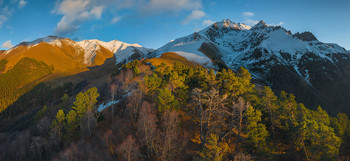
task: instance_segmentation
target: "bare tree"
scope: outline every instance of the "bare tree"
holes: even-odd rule
[[[142,105],[143,96],[142,92],[138,90],[133,90],[135,91],[132,91],[130,95],[129,95],[127,99],[128,103],[126,107],[126,110],[131,118],[133,125],[135,125],[140,108]]]
[[[160,138],[158,140],[158,144],[156,150],[157,155],[159,159],[165,161],[174,160],[179,153],[181,152],[182,146],[180,139],[180,134],[178,114],[179,113],[174,110],[172,111],[164,111],[162,117],[162,129],[160,134]]]
[[[114,83],[110,85],[111,95],[111,101],[114,101],[115,100],[115,96],[117,89],[117,85]],[[113,117],[115,112],[114,111],[114,106],[116,105],[112,104],[111,107],[111,121],[113,121]]]
[[[88,110],[85,115],[84,115],[82,119],[80,128],[81,130],[81,135],[85,137],[91,137],[92,135],[92,131],[96,128],[97,122],[97,121],[94,114],[91,110]]]
[[[152,107],[151,106],[148,102],[144,101],[142,104],[139,115],[139,118],[137,124],[137,128],[139,137],[141,141],[140,142],[144,144],[142,145],[145,145],[147,149],[147,157],[150,157],[153,150],[155,146],[155,142],[158,129],[157,128],[156,121],[157,121],[155,113],[152,111]]]
[[[237,101],[232,103],[232,104],[231,108],[227,108],[226,111],[226,112],[231,118],[231,120],[228,127],[229,127],[229,131],[223,137],[223,138],[229,135],[232,135],[234,131],[236,131],[235,138],[236,143],[235,144],[235,148],[233,156],[235,156],[238,149],[240,140],[241,138],[241,134],[244,123],[244,119],[246,110],[250,107],[250,103],[249,102],[245,102],[243,98],[241,97],[239,97]]]
[[[120,160],[125,161],[131,161],[138,160],[139,148],[134,138],[130,135],[118,146],[117,150],[118,154]]]
[[[199,126],[200,132],[200,138],[201,146],[203,147],[206,142],[206,139],[210,133],[215,132],[219,132],[220,128],[219,129],[220,124],[224,121],[222,121],[223,116],[221,114],[223,110],[226,103],[226,99],[227,97],[226,95],[222,96],[220,96],[218,91],[216,89],[212,88],[210,91],[206,92],[202,92],[202,90],[196,88],[192,92],[192,100],[194,101],[195,107],[193,110],[194,114],[195,120]]]

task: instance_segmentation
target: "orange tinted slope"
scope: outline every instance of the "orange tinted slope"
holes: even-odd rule
[[[42,61],[49,65],[53,65],[55,69],[54,73],[61,73],[70,72],[83,71],[87,70],[86,66],[82,63],[84,59],[84,54],[76,54],[75,50],[70,46],[62,43],[62,47],[54,46],[44,42],[42,42],[36,46],[30,47],[24,46],[20,46],[14,49],[2,57],[8,60],[8,69],[12,68],[19,60],[25,57],[33,58],[37,60]]]
[[[96,55],[94,59],[94,60],[93,64],[96,65],[102,65],[106,60],[107,59],[113,57],[114,54],[113,53],[102,46],[100,44],[100,50],[95,52],[97,53]]]
[[[162,53],[161,57],[157,58],[148,59],[147,61],[151,63],[152,65],[157,66],[163,63],[164,63],[171,66],[176,62],[180,62],[188,66],[193,66],[194,64],[190,61],[183,57],[173,52]]]

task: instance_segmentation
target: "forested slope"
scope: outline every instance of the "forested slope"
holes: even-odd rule
[[[108,85],[110,91],[106,94],[102,89],[91,88],[74,95],[62,95],[60,103],[44,105],[32,118],[32,124],[18,133],[1,133],[0,140],[0,154],[1,160],[110,160],[339,160],[349,160],[349,145],[350,123],[346,114],[340,113],[335,116],[330,116],[320,107],[315,110],[311,110],[295,100],[294,95],[283,92],[276,95],[270,88],[257,86],[251,83],[251,77],[248,71],[242,67],[237,73],[224,69],[220,71],[209,70],[198,65],[191,65],[187,66],[179,62],[172,62],[171,66],[165,64],[161,64],[155,67],[143,60],[127,63],[120,71],[112,75]],[[20,150],[14,150],[20,145]]]
[[[7,62],[4,58],[0,62],[0,112],[7,108],[11,104],[17,100],[20,96],[31,89],[40,82],[40,80],[49,75],[53,72],[54,68],[48,65],[43,62],[38,61],[34,59],[25,57],[20,60],[13,68],[5,73],[1,73],[5,67]]]

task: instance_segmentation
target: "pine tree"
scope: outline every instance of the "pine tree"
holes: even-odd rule
[[[241,92],[239,90],[239,84],[238,76],[237,78],[235,74],[231,69],[225,70],[227,69],[223,69],[221,73],[220,71],[217,75],[220,84],[221,90],[230,96],[234,97],[238,96]]]
[[[239,77],[238,81],[240,82],[238,91],[237,95],[240,95],[248,92],[252,92],[254,87],[255,87],[255,85],[251,83],[251,75],[248,70],[242,67],[240,67],[237,73],[238,78]]]
[[[170,72],[169,83],[171,91],[173,91],[177,88],[185,88],[186,90],[187,86],[185,86],[184,81],[185,81],[185,77],[179,76],[177,72],[172,72],[171,74]]]
[[[86,100],[86,96],[81,92],[76,96],[76,101],[72,104],[74,104],[73,108],[76,112],[78,117],[79,118],[83,117],[87,110]]]
[[[163,89],[159,90],[159,93],[157,99],[158,107],[158,111],[173,110],[179,110],[179,103],[168,89],[164,88],[166,89]]]
[[[82,118],[88,110],[95,112],[95,105],[97,102],[97,98],[99,97],[99,93],[97,92],[97,88],[95,87],[93,87],[83,93],[81,91],[76,97],[76,101],[72,104],[74,104],[73,108],[77,113],[78,118]]]
[[[97,99],[99,96],[99,95],[98,91],[96,87],[94,87],[89,89],[85,92],[84,93],[85,97],[86,95],[87,102],[86,102],[88,110],[90,110],[94,112],[95,112],[95,104],[97,103]]]
[[[330,118],[327,112],[324,110],[319,106],[318,107],[312,114],[313,114],[313,119],[319,123],[323,123],[324,125],[329,126],[330,124]]]
[[[264,126],[261,122],[260,124],[261,118],[261,112],[255,109],[251,106],[248,106],[248,108],[246,112],[247,122],[247,124],[244,130],[248,137],[247,141],[249,149],[253,151],[253,152],[262,153],[267,151],[266,143],[266,139],[269,135],[268,131],[266,129],[265,124]]]
[[[268,122],[270,128],[273,135],[275,134],[275,129],[277,125],[276,124],[276,119],[275,117],[277,108],[278,108],[276,104],[277,98],[273,92],[272,92],[271,88],[265,86],[263,90],[262,91],[261,105],[262,105],[261,111],[265,113],[268,117],[267,118],[269,119]]]
[[[308,148],[311,154],[310,157],[311,160],[337,160],[339,153],[339,149],[341,142],[340,138],[336,136],[333,129],[327,126],[322,123],[319,123],[314,120],[311,120],[307,122],[307,129],[306,138],[310,143],[309,148]]]
[[[75,110],[71,110],[66,116],[66,124],[67,122],[66,129],[66,140],[70,140],[71,138],[76,136],[78,135],[78,131],[79,121],[77,117],[77,112],[76,114]]]
[[[219,137],[214,134],[211,133],[209,137],[207,138],[208,142],[204,145],[206,146],[201,150],[203,151],[198,152],[199,156],[200,157],[195,160],[208,161],[220,161],[224,160],[225,153],[227,153],[229,148],[228,144],[224,142],[219,141]]]
[[[34,117],[35,122],[36,122],[45,116],[45,115],[47,111],[47,107],[45,104],[42,109],[38,111],[36,115]]]
[[[61,98],[61,102],[60,107],[61,109],[65,109],[68,108],[69,99],[70,99],[68,95],[68,94],[65,93]]]
[[[55,119],[52,124],[51,127],[57,130],[58,137],[61,138],[63,133],[63,131],[65,124],[65,115],[63,111],[64,110],[59,110],[56,115]]]
[[[162,79],[157,76],[158,75],[154,73],[150,76],[146,75],[144,78],[144,83],[146,87],[146,93],[149,93],[151,95],[161,87],[162,83]]]

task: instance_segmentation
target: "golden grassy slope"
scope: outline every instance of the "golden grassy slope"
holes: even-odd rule
[[[194,66],[194,63],[179,55],[173,52],[166,52],[161,55],[161,57],[157,58],[148,59],[147,61],[151,63],[152,65],[157,66],[163,63],[164,63],[170,66],[174,66],[172,65],[176,62],[180,62],[184,64],[185,65],[190,66]]]
[[[87,69],[85,65],[81,63],[84,59],[84,54],[76,54],[83,51],[78,51],[71,46],[62,41],[62,47],[54,46],[44,42],[42,42],[36,46],[28,48],[27,46],[20,46],[16,48],[9,53],[2,57],[0,59],[8,59],[7,69],[11,69],[18,61],[25,57],[33,58],[39,61],[42,61],[49,65],[53,65],[55,69],[54,73],[61,73],[74,74],[80,71],[86,71]]]
[[[87,65],[83,63],[84,61],[84,51],[79,46],[75,45],[73,40],[68,39],[60,39],[61,46],[57,46],[49,44],[45,42],[41,42],[35,46],[30,47],[25,45],[20,45],[9,52],[5,55],[3,55],[3,52],[0,52],[0,59],[5,59],[9,61],[6,68],[8,70],[12,68],[18,61],[25,57],[33,58],[39,61],[43,61],[48,65],[53,65],[55,70],[53,75],[49,77],[51,79],[59,77],[73,75],[85,71],[89,70]],[[100,50],[95,52],[97,53],[94,60],[93,65],[89,65],[90,66],[101,65],[109,58],[113,57],[113,53],[100,45]]]
[[[101,65],[105,63],[103,62],[107,61],[105,60],[114,56],[114,54],[113,53],[100,45],[100,51],[95,52],[97,53],[94,60],[94,65]]]

